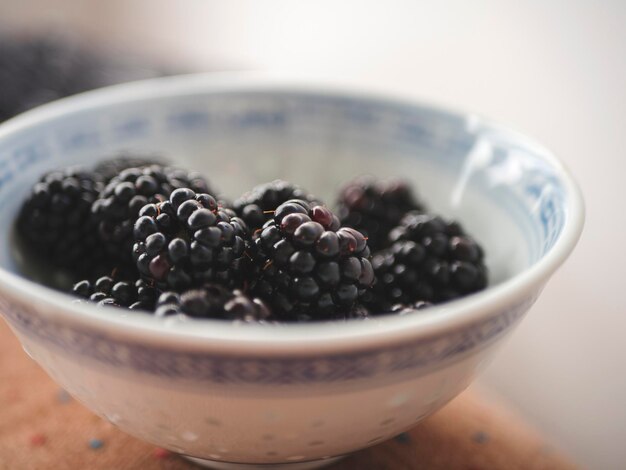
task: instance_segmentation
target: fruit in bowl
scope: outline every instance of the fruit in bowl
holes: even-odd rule
[[[582,227],[583,209],[579,191],[569,175],[551,154],[525,137],[475,117],[443,111],[396,99],[245,78],[200,76],[156,80],[111,88],[47,105],[0,126],[0,157],[6,163],[0,175],[0,208],[6,220],[16,220],[32,186],[48,171],[78,165],[93,169],[101,158],[124,150],[136,156],[157,151],[172,157],[172,167],[195,169],[209,180],[211,190],[177,187],[162,199],[135,206],[126,190],[145,186],[138,173],[108,196],[123,209],[117,247],[133,245],[125,261],[140,279],[90,279],[76,288],[81,295],[133,305],[162,314],[144,314],[124,308],[98,308],[95,302],[71,302],[69,296],[27,279],[34,266],[9,226],[0,231],[0,296],[2,313],[26,349],[54,379],[96,413],[135,436],[219,468],[247,464],[286,464],[309,468],[401,433],[461,392],[536,299],[549,277],[573,249]],[[338,275],[335,268],[320,267],[336,262],[345,292],[328,291],[320,279]],[[381,182],[398,175],[419,189],[420,200],[410,199],[406,186]],[[341,321],[284,321],[294,311],[299,320],[343,314]],[[323,203],[339,193],[338,221]],[[207,310],[236,320],[191,318]],[[297,183],[298,189],[282,182],[250,190],[257,184],[277,179]],[[371,173],[378,178],[345,183],[357,173]],[[127,213],[137,211],[129,239]],[[105,262],[117,261],[114,249],[102,255]],[[196,247],[211,240],[211,256]],[[368,262],[377,281],[370,289]],[[200,255],[191,263],[192,243]],[[323,262],[324,254],[345,257]],[[225,199],[242,194],[232,205]],[[228,187],[226,195],[210,193]],[[267,321],[279,313],[281,321]]]
[[[482,290],[487,282],[482,248],[466,235],[458,222],[447,222],[420,209],[407,182],[357,179],[346,186],[340,196],[341,220],[325,205],[299,187],[281,180],[256,186],[233,206],[217,200],[208,182],[197,173],[160,165],[143,156],[127,156],[105,161],[93,170],[71,168],[47,173],[36,182],[21,209],[16,226],[28,249],[53,269],[65,269],[73,279],[88,276],[74,283],[72,293],[101,305],[156,312],[158,316],[187,315],[193,318],[216,318],[255,321],[305,321],[358,318],[395,311],[407,313],[414,304],[425,306]],[[377,247],[372,268],[370,246]]]

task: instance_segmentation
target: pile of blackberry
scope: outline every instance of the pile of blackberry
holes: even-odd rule
[[[365,320],[381,314],[405,315],[482,290],[488,285],[483,248],[457,223],[426,212],[406,182],[358,178],[348,183],[339,193],[337,214],[301,187],[279,180],[257,186],[230,205],[222,200],[209,182],[195,172],[173,168],[152,157],[127,155],[100,163],[94,169],[73,168],[47,173],[36,183],[22,207],[17,222],[17,230],[28,249],[48,265],[75,279],[70,291],[81,302],[151,313],[158,317],[181,316],[199,319],[217,319],[240,323],[264,323]]]
[[[158,300],[155,313],[156,317],[165,317],[175,315],[184,315],[194,318],[215,318],[246,323],[255,322],[275,322],[276,319],[268,305],[261,299],[248,296],[241,290],[237,289],[231,290],[219,284],[208,283],[197,288],[185,290],[180,293],[173,291],[167,291],[161,294]]]

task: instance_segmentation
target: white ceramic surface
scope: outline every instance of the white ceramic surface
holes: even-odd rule
[[[10,227],[0,228],[0,297],[2,312],[28,352],[62,386],[97,413],[133,435],[176,452],[207,460],[259,464],[308,462],[337,456],[383,441],[407,429],[460,393],[538,296],[546,281],[572,250],[583,226],[582,197],[568,173],[548,151],[522,136],[474,116],[462,115],[390,98],[224,75],[171,78],[115,87],[45,106],[0,126],[0,212],[5,219],[14,216],[31,183],[46,170],[72,163],[92,163],[118,150],[159,151],[180,164],[202,171],[231,197],[255,183],[279,177],[295,181],[323,197],[332,193],[341,182],[359,173],[404,177],[415,182],[432,209],[460,220],[486,248],[491,287],[482,293],[413,315],[381,317],[371,321],[308,325],[236,326],[213,321],[162,321],[149,316],[112,312],[70,303],[67,297],[19,277],[20,260],[13,248]]]

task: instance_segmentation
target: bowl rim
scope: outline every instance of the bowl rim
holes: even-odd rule
[[[53,321],[75,325],[80,328],[97,329],[114,337],[174,347],[217,350],[234,353],[297,354],[315,354],[376,347],[441,335],[487,318],[525,300],[539,290],[570,254],[580,237],[584,223],[585,211],[581,190],[568,169],[554,154],[524,135],[472,113],[453,111],[404,96],[357,85],[318,80],[313,83],[299,79],[276,78],[265,74],[242,72],[216,72],[155,78],[106,87],[59,100],[33,109],[0,124],[0,141],[27,129],[73,113],[132,102],[202,93],[251,92],[274,92],[308,94],[316,96],[338,97],[415,107],[452,116],[476,119],[484,126],[515,137],[516,142],[535,149],[554,171],[566,191],[566,214],[564,227],[551,249],[538,260],[513,277],[485,290],[445,304],[432,307],[417,315],[386,315],[366,321],[324,322],[304,324],[238,325],[216,320],[168,321],[151,316],[105,312],[95,306],[68,302],[69,296],[0,268],[0,293],[21,304],[38,304],[38,314]]]

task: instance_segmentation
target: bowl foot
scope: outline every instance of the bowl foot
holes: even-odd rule
[[[204,459],[187,456],[183,457],[201,466],[212,469],[219,470],[311,470],[325,467],[334,463],[343,458],[343,456],[336,457],[304,462],[294,462],[278,464],[244,464],[223,462]]]

